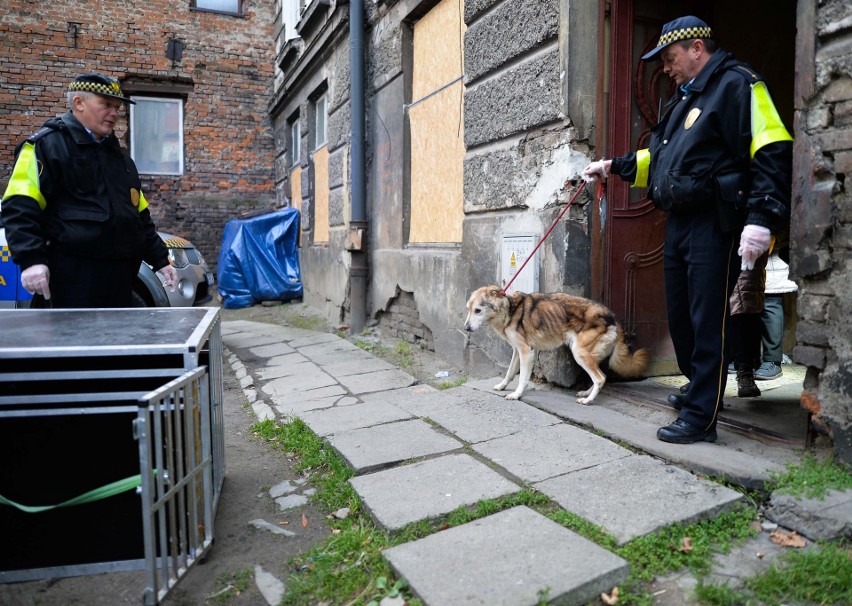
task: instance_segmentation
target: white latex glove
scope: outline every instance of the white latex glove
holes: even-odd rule
[[[173,266],[169,264],[156,271],[165,279],[163,283],[165,287],[169,288],[171,292],[174,292],[178,279],[176,270]]]
[[[612,160],[600,160],[590,163],[583,171],[583,179],[587,182],[596,179],[607,179],[612,162]]]
[[[753,270],[756,260],[769,249],[771,236],[768,228],[761,226],[751,225],[747,225],[743,228],[738,253],[742,257],[741,270]]]
[[[49,288],[50,271],[47,265],[41,264],[37,264],[29,267],[22,271],[21,276],[21,283],[25,290],[31,294],[39,294],[43,296],[45,300],[49,300],[51,295]]]

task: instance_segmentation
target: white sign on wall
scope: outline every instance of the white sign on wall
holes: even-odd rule
[[[537,244],[537,236],[531,235],[506,235],[502,237],[501,258],[501,286],[505,286],[524,264],[526,260]],[[534,257],[524,266],[522,271],[512,282],[508,290],[532,293],[538,291],[538,251]]]

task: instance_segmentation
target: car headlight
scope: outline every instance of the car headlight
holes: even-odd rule
[[[184,249],[174,248],[168,248],[168,258],[171,264],[176,268],[183,268],[189,265],[189,260],[186,252]]]

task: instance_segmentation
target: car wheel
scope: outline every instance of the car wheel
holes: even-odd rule
[[[132,293],[132,307],[148,307],[149,305],[143,297],[139,293],[134,290]]]

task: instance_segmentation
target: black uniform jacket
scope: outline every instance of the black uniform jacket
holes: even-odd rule
[[[157,233],[148,209],[139,210],[140,201],[145,206],[139,175],[134,163],[113,134],[101,143],[96,142],[78,120],[70,113],[47,121],[42,129],[28,140],[34,144],[38,170],[37,182],[29,186],[40,192],[45,204],[43,210],[35,198],[14,190],[2,203],[2,213],[8,244],[14,260],[24,269],[35,264],[48,263],[48,247],[56,247],[60,252],[95,258],[144,260],[157,269],[168,264],[167,249]],[[20,162],[22,144],[16,153]]]
[[[764,144],[751,156],[753,129],[752,86],[763,79],[746,64],[734,60],[731,54],[717,50],[690,85],[688,94],[679,93],[666,105],[660,122],[653,127],[649,146],[650,162],[648,177],[649,196],[658,208],[675,213],[693,212],[713,203],[718,207],[722,228],[727,231],[741,227],[743,222],[775,229],[785,224],[788,217],[791,188],[792,141],[780,140]],[[612,172],[630,181],[636,178],[636,153],[613,159]]]

